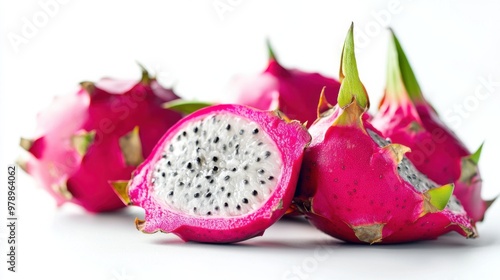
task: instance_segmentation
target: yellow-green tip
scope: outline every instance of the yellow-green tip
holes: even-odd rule
[[[352,23],[347,34],[344,44],[341,57],[341,62],[339,74],[339,78],[341,82],[341,86],[338,97],[338,103],[341,108],[345,108],[352,103],[353,99],[358,103],[358,105],[366,111],[369,107],[369,100],[365,89],[359,77],[355,55],[354,37],[353,30],[354,23]]]
[[[428,191],[427,192],[430,198],[430,204],[440,211],[444,209],[450,199],[454,189],[454,185],[452,184],[448,184],[437,188],[432,189]]]
[[[391,37],[389,45],[387,78],[387,88],[396,91],[396,93],[403,94],[405,91],[414,103],[420,103],[424,101],[420,87],[414,73],[397,37],[392,29],[390,29]]]

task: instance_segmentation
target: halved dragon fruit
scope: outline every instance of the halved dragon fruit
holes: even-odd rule
[[[279,63],[268,41],[269,59],[267,69],[261,74],[255,77],[249,78],[239,78],[234,81],[231,87],[230,94],[237,97],[236,103],[247,105],[264,110],[272,110],[279,109],[290,118],[311,124],[316,120],[316,108],[322,88],[326,87],[324,91],[327,99],[335,101],[340,85],[335,79],[329,78],[317,73],[310,73],[295,69],[288,69],[284,67]]]
[[[21,139],[21,145],[29,154],[27,159],[22,159],[20,165],[28,173],[46,190],[56,199],[58,205],[68,202],[76,203],[91,212],[99,212],[115,210],[124,206],[111,187],[109,181],[130,179],[132,171],[147,157],[164,132],[181,118],[182,114],[162,108],[162,103],[180,98],[169,89],[164,88],[143,69],[142,79],[138,81],[103,79],[95,83],[83,82],[79,91],[75,94],[57,97],[47,110],[38,114],[38,127],[33,139]]]
[[[279,111],[262,111],[240,105],[215,105],[199,110],[180,121],[165,134],[146,161],[134,172],[134,176],[130,183],[124,182],[115,183],[116,192],[127,202],[145,209],[145,220],[136,220],[137,229],[147,233],[153,233],[159,231],[176,234],[186,241],[218,243],[236,242],[259,235],[282,216],[288,208],[293,197],[302,160],[303,151],[310,141],[310,136],[305,128],[297,121],[288,121]]]
[[[455,183],[454,194],[460,201],[468,214],[474,222],[483,220],[485,212],[493,201],[484,201],[481,197],[482,180],[479,172],[478,163],[482,146],[473,155],[458,138],[439,118],[437,113],[425,99],[408,61],[395,35],[391,32],[391,40],[388,59],[388,65],[387,82],[385,94],[380,104],[379,111],[373,118],[372,122],[374,126],[380,130],[385,137],[389,137],[394,142],[408,146],[411,150],[407,156],[418,170],[439,184]]]
[[[341,87],[338,98],[338,104],[333,107],[322,96],[318,109],[319,118],[309,129],[313,139],[305,154],[295,204],[315,226],[327,234],[346,241],[360,243],[395,243],[434,238],[451,231],[456,231],[462,235],[471,238],[477,235],[476,230],[458,200],[452,194],[454,184],[440,186],[419,173],[404,155],[409,149],[403,145],[391,143],[381,137],[379,132],[369,124],[365,113],[369,105],[368,96],[359,78],[354,53],[353,25],[347,35],[342,54],[341,71]]]

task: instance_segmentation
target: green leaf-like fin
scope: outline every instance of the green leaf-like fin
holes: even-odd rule
[[[172,110],[185,114],[190,114],[198,110],[209,106],[214,105],[214,103],[205,102],[192,100],[187,100],[177,99],[172,101],[164,103],[162,106],[163,108]]]
[[[430,204],[440,211],[444,209],[450,199],[454,189],[454,184],[449,184],[441,186],[440,187],[428,190],[426,193],[430,199]]]
[[[277,59],[276,55],[272,46],[269,38],[266,39],[266,44],[268,52],[268,58],[270,62],[272,60],[277,61]]]
[[[474,165],[478,165],[482,150],[484,143],[484,141],[480,146],[474,153],[469,156],[470,160],[476,164]]]
[[[359,106],[366,111],[369,107],[369,100],[365,89],[359,77],[355,55],[355,51],[353,29],[354,24],[352,23],[347,34],[342,51],[341,62],[339,74],[339,79],[341,83],[341,87],[339,91],[338,99],[338,103],[341,108],[345,108],[355,100]]]
[[[399,67],[398,67],[401,74],[406,91],[413,102],[419,103],[424,101],[420,87],[414,73],[408,60],[404,52],[398,39],[392,29],[390,29],[392,41],[390,44],[390,49],[389,60],[397,58],[397,60]],[[394,52],[395,58],[390,52]],[[390,61],[389,65],[392,63]]]

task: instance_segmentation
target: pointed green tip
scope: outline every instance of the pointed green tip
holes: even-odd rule
[[[477,150],[469,157],[471,161],[472,160],[476,165],[478,165],[482,150],[484,143],[484,141]]]
[[[355,55],[354,36],[353,32],[354,24],[352,23],[347,34],[344,44],[341,57],[341,62],[339,74],[339,78],[341,82],[341,86],[338,97],[338,103],[341,108],[345,108],[355,99],[359,106],[367,110],[369,107],[369,99],[364,87],[359,77]]]
[[[198,110],[209,106],[214,105],[214,103],[192,100],[185,100],[178,99],[171,101],[167,102],[162,105],[163,108],[172,110],[184,114],[190,114]]]
[[[427,193],[430,197],[430,203],[439,210],[443,210],[446,206],[451,197],[452,194],[454,189],[454,184],[448,184],[440,187],[429,190]]]
[[[149,73],[146,69],[140,62],[136,61],[136,62],[139,67],[141,71],[141,82],[147,84],[149,84],[153,78],[149,75]]]
[[[277,61],[277,59],[276,55],[272,46],[269,38],[266,39],[266,44],[268,52],[268,57],[269,61],[273,61],[271,60]]]
[[[392,29],[389,29],[391,36],[391,43],[389,44],[388,67],[388,83],[391,75],[393,77],[393,71],[398,71],[401,76],[402,81],[407,93],[413,102],[419,103],[420,102],[424,102],[420,87],[414,73],[397,37]],[[391,67],[395,67],[398,69],[391,69]]]

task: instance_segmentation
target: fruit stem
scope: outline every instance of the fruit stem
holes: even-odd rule
[[[354,98],[360,107],[366,111],[369,107],[369,100],[365,89],[359,77],[355,55],[354,39],[353,32],[353,23],[352,23],[346,37],[342,52],[339,79],[341,83],[341,87],[339,91],[338,99],[338,103],[341,108],[345,108],[352,103],[353,99]]]

